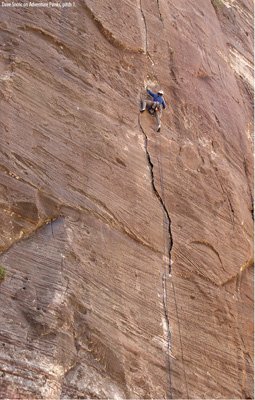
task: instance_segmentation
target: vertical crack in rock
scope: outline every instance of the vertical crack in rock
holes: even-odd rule
[[[249,183],[248,172],[247,162],[246,158],[244,158],[243,165],[244,165],[244,169],[246,177],[248,189],[251,201],[251,208],[250,212],[251,212],[252,219],[254,222],[254,204],[253,193]]]
[[[138,0],[139,2],[138,6],[140,10],[142,18],[144,23],[145,31],[145,53],[148,54],[148,41],[147,26],[145,17],[142,7],[142,0]]]
[[[163,22],[163,18],[161,13],[160,8],[159,0],[155,0],[157,1],[157,5],[159,13],[159,16],[162,23],[164,26]]]
[[[173,292],[173,296],[178,324],[179,338],[180,338],[181,354],[183,371],[185,384],[186,387],[187,399],[189,399],[188,385],[187,380],[185,366],[184,361],[183,346],[181,332],[179,315],[176,297],[175,287],[172,278],[171,281]],[[164,183],[163,171],[161,165],[161,146],[159,146],[160,150],[160,159],[159,161],[159,157],[157,157],[158,161],[160,180],[161,190],[161,195],[164,205],[165,203],[164,190],[164,186],[163,181]],[[163,288],[163,292],[165,296],[165,303],[167,307],[167,296],[166,277],[166,273],[165,271],[162,277]],[[169,276],[171,273],[171,251],[173,243],[173,241],[171,233],[171,228],[170,230],[171,240],[172,246],[170,243],[169,256],[170,267],[169,270]],[[170,217],[169,219],[170,223],[171,223]],[[171,350],[170,348],[169,351]]]
[[[144,137],[145,150],[149,168],[150,171],[152,188],[155,195],[160,203],[163,210],[164,216],[164,236],[166,230],[168,234],[168,274],[171,275],[171,251],[173,244],[173,240],[171,230],[171,220],[163,199],[156,188],[153,169],[154,168],[148,148],[148,139],[146,134],[141,124],[140,117],[138,114],[138,119],[139,125]],[[163,316],[163,332],[166,339],[167,349],[167,364],[169,387],[167,397],[171,399],[172,397],[171,367],[171,336],[169,318],[167,308],[167,298],[166,275],[166,269],[165,267],[162,276],[162,290],[163,294],[162,298]],[[145,32],[145,52],[149,59],[153,67],[154,63],[148,51],[148,33],[146,21],[144,13],[142,7],[142,0],[140,0],[139,5],[140,11],[144,22]],[[163,21],[159,6],[159,0],[157,2],[161,23],[162,22],[163,25]],[[162,185],[163,185],[161,180],[161,190],[163,195]],[[161,179],[161,173],[160,175],[160,181]],[[165,246],[164,249],[165,252]]]
[[[167,308],[167,297],[166,276],[166,271],[164,271],[162,275],[162,287],[163,293],[162,300],[164,316],[164,321],[163,319],[164,324],[163,328],[165,336],[166,336],[167,348],[167,367],[168,371],[169,389],[168,397],[172,400],[172,391],[171,370],[171,335],[169,318]]]
[[[154,171],[153,173],[154,166],[152,162],[150,154],[148,150],[148,138],[142,126],[140,120],[140,116],[139,119],[139,125],[143,133],[145,141],[145,149],[149,167],[150,171],[152,187],[154,192],[160,203],[163,209],[166,221],[167,221],[167,230],[169,239],[168,243],[168,259],[169,259],[168,263],[169,275],[171,274],[171,267],[172,263],[171,258],[171,252],[173,245],[173,241],[171,229],[171,221],[169,213],[162,198],[157,189],[155,184]]]
[[[187,379],[185,366],[184,362],[183,345],[182,338],[181,334],[180,321],[176,297],[175,287],[173,282],[172,280],[173,296],[175,305],[176,313],[178,324],[178,328],[180,341],[181,353],[182,363],[183,371],[185,382],[187,398],[187,399],[191,398],[189,397],[188,384]]]
[[[51,228],[52,237],[55,238],[54,233],[52,221],[53,222],[55,221],[50,220]]]
[[[155,195],[160,203],[164,213],[164,233],[166,232],[165,227],[167,224],[168,244],[168,270],[169,276],[171,273],[171,252],[173,244],[173,240],[171,230],[171,220],[167,209],[161,196],[158,191],[156,187],[153,169],[154,169],[150,154],[148,150],[148,138],[141,124],[140,116],[138,116],[139,125],[144,137],[145,149],[147,159],[150,172],[152,188]],[[162,275],[162,288],[163,294],[162,298],[163,314],[163,328],[164,334],[166,338],[167,348],[167,364],[169,384],[169,390],[168,397],[172,398],[171,368],[171,335],[169,318],[167,308],[167,298],[166,275],[166,268]]]
[[[154,63],[150,54],[148,50],[148,32],[146,20],[144,12],[142,6],[142,0],[138,0],[138,7],[141,13],[142,19],[144,23],[145,40],[144,47],[145,53],[149,59],[152,65],[153,67],[154,65]]]

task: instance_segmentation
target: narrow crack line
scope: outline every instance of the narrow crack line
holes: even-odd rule
[[[183,373],[185,382],[187,397],[189,400],[189,395],[187,378],[184,363],[183,348],[181,332],[180,320],[179,316],[175,290],[174,283],[172,279],[171,280],[171,285],[172,283],[174,301],[176,313],[176,315],[178,323],[178,329],[180,340],[181,351],[182,363]],[[159,157],[157,157],[158,161],[160,180],[161,194],[163,203],[165,204],[164,183],[164,178],[161,163],[162,156],[161,155],[161,145],[159,142],[159,146],[160,152]],[[169,235],[170,241],[169,240],[170,245],[169,256],[169,274],[171,277],[171,269],[172,265],[171,256],[171,252],[173,245],[173,240],[171,228],[171,220],[169,215],[168,213],[169,219],[169,231],[170,231]],[[169,324],[169,318],[167,312],[167,289],[166,284],[165,282],[164,294],[165,292],[166,306],[166,317]],[[171,339],[170,324],[169,327],[169,332],[170,336],[169,340],[171,345]],[[166,271],[164,275],[166,281]],[[171,351],[171,346],[169,350]]]
[[[228,201],[229,208],[231,212],[232,217],[232,221],[234,224],[235,214],[234,209],[231,202],[230,198],[226,190],[223,189],[223,185],[220,183],[221,186],[223,191],[225,194],[227,198],[227,203]]]
[[[155,195],[159,201],[164,212],[164,229],[165,227],[165,218],[168,223],[167,232],[168,230],[169,244],[168,248],[169,252],[168,254],[169,260],[168,266],[169,270],[169,276],[171,272],[171,251],[173,243],[172,238],[170,226],[171,223],[169,215],[165,205],[156,187],[155,183],[154,172],[153,173],[154,166],[152,162],[150,154],[148,150],[148,138],[141,124],[140,117],[139,114],[138,119],[139,125],[144,137],[145,149],[147,159],[150,172],[152,188]],[[171,335],[169,319],[167,308],[167,298],[166,275],[166,270],[163,271],[162,278],[162,292],[163,290],[162,302],[164,317],[165,327],[164,332],[166,337],[167,349],[167,364],[169,384],[169,398],[172,399],[172,393],[171,370]],[[164,231],[165,234],[165,228]]]
[[[143,128],[142,127],[140,120],[140,115],[139,118],[139,125],[143,133],[145,141],[145,149],[150,171],[151,179],[153,190],[161,205],[164,211],[164,215],[166,219],[167,223],[167,231],[169,239],[168,250],[168,262],[169,276],[171,273],[172,264],[171,259],[171,252],[173,245],[173,240],[171,230],[171,220],[169,214],[162,197],[159,193],[156,187],[153,169],[154,169],[154,166],[152,162],[151,157],[148,150],[148,138]],[[161,179],[161,175],[160,173],[160,177]]]
[[[55,238],[54,233],[53,226],[52,222],[55,222],[51,220],[50,222],[51,226],[51,229],[52,237]]]
[[[145,17],[142,6],[142,0],[140,0],[140,6],[139,6],[143,21],[144,21],[145,33],[145,51],[147,55],[148,53],[148,38],[147,25]]]
[[[246,177],[248,189],[251,201],[251,211],[250,209],[252,218],[254,221],[254,204],[253,193],[249,183],[248,172],[247,162],[246,158],[244,158],[243,165],[244,165],[244,169]]]
[[[169,398],[172,399],[172,389],[171,368],[171,334],[169,318],[167,308],[167,290],[166,279],[166,275],[165,271],[162,275],[162,286],[163,294],[162,299],[164,315],[164,319],[166,324],[167,338],[166,337],[167,347],[167,367],[168,371],[169,387]]]
[[[159,158],[157,154],[157,158],[159,169],[160,183],[161,189],[161,193],[162,205],[165,211],[165,216],[167,225],[168,237],[169,238],[168,245],[168,250],[169,264],[168,269],[169,275],[171,275],[172,263],[171,257],[171,253],[173,245],[173,240],[171,228],[171,219],[166,206],[165,203],[164,186],[163,182],[164,182],[163,172],[160,160],[161,160],[161,146],[159,146],[160,150],[160,156]]]
[[[175,306],[177,319],[178,321],[178,328],[180,340],[181,351],[182,363],[184,376],[186,389],[187,399],[189,399],[189,394],[187,380],[186,371],[184,361],[183,345],[181,333],[180,322],[179,316],[177,303],[176,299],[176,295],[174,283],[172,280],[172,285],[174,297]]]
[[[148,31],[147,24],[144,12],[142,6],[142,0],[137,0],[140,1],[139,6],[139,7],[142,17],[144,23],[145,33],[145,53],[148,58],[153,66],[155,65],[151,56],[148,50]]]
[[[160,10],[160,5],[159,0],[155,0],[157,1],[158,10],[159,12],[159,16],[163,26],[164,26],[163,18]]]

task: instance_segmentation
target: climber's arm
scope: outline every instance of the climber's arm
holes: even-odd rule
[[[151,90],[147,89],[146,89],[148,94],[154,98],[154,94]]]

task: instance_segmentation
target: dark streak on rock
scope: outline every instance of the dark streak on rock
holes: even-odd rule
[[[155,0],[157,1],[157,5],[159,13],[159,16],[162,23],[164,26],[163,20],[162,13],[161,15],[159,0]]]
[[[145,33],[145,51],[147,55],[148,53],[148,34],[146,21],[142,6],[142,0],[140,0],[140,9],[143,21],[144,21]]]
[[[251,202],[251,208],[250,212],[251,212],[252,219],[254,222],[254,202],[253,193],[250,186],[249,182],[248,173],[247,161],[245,157],[244,159],[243,164],[244,165],[244,169],[247,181],[247,184],[250,196]]]

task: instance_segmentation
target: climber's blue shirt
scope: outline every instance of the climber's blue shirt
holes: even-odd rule
[[[166,104],[164,99],[162,95],[157,95],[159,94],[154,93],[148,89],[147,90],[148,93],[151,97],[152,95],[153,101],[158,102],[162,105],[164,109],[166,108]]]

